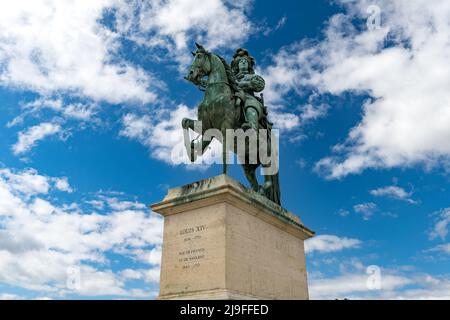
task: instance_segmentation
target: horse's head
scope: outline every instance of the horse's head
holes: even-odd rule
[[[211,72],[211,68],[210,53],[202,46],[197,43],[196,44],[197,49],[196,52],[192,52],[194,59],[189,70],[189,72],[185,79],[197,85],[201,84],[201,79],[206,76],[208,76]]]

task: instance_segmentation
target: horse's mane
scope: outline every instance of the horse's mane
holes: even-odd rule
[[[238,92],[239,90],[238,84],[235,76],[230,66],[226,61],[225,59],[220,56],[216,54],[215,54],[221,61],[223,63],[228,81],[231,88],[233,92]]]

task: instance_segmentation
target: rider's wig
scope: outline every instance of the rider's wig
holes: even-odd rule
[[[231,68],[236,75],[239,71],[239,61],[242,59],[246,59],[248,63],[249,67],[249,73],[253,74],[255,73],[254,69],[255,63],[255,59],[251,56],[249,54],[248,50],[247,50],[243,48],[238,48],[235,53],[233,57],[233,60],[231,64]]]

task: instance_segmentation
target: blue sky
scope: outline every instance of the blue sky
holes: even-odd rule
[[[183,79],[196,41],[230,61],[234,49],[243,46],[257,59],[257,72],[266,78],[265,97],[276,127],[280,129],[281,186],[283,206],[300,216],[303,222],[318,234],[306,244],[311,298],[319,299],[350,298],[450,298],[449,260],[450,256],[449,224],[450,120],[449,24],[450,6],[446,0],[425,0],[296,1],[211,0],[199,7],[194,0],[122,1],[111,0],[80,2],[58,1],[22,1],[0,4],[0,163],[0,298],[52,299],[91,298],[119,299],[123,298],[152,299],[157,295],[163,221],[146,206],[162,199],[168,189],[222,173],[221,166],[187,165],[178,152],[182,135],[179,125],[181,118],[194,115],[202,93]],[[245,183],[240,166],[232,166],[230,175]],[[366,284],[374,279],[381,281],[374,287]]]

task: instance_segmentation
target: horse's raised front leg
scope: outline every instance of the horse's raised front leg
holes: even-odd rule
[[[184,118],[182,121],[182,128],[185,129],[190,129],[194,131],[196,126],[195,125],[197,120],[190,119],[188,118]]]
[[[197,142],[196,139],[191,141],[189,135],[188,130],[191,129],[196,133],[200,135],[204,135],[204,128],[200,125],[201,121],[189,119],[185,117],[182,121],[182,126],[184,130],[184,140],[186,149],[191,162],[195,162],[197,160],[198,156],[202,156],[204,152],[211,143],[211,141],[206,141],[201,138]]]

